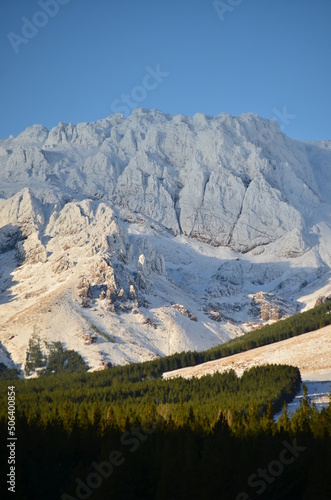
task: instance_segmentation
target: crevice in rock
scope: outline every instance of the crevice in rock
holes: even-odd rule
[[[181,210],[179,206],[179,194],[182,187],[181,185],[178,185],[179,190],[175,192],[174,199],[174,208],[180,234],[183,234],[183,231],[181,225],[180,218],[181,214]]]
[[[246,187],[246,190],[242,199],[241,204],[236,221],[234,223],[229,233],[228,240],[227,238],[226,246],[231,246],[233,233],[238,222],[241,216],[243,209],[244,202],[247,194],[248,189],[251,183],[251,180],[250,180],[245,183],[243,180],[243,182]]]

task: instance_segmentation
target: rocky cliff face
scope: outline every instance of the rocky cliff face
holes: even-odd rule
[[[287,138],[275,122],[264,120],[254,115],[245,115],[236,118],[226,115],[213,118],[198,114],[193,117],[171,116],[154,111],[137,110],[128,119],[115,115],[94,124],[60,124],[49,132],[41,126],[33,126],[11,141],[3,141],[2,150],[0,179],[15,186],[33,183],[53,188],[54,194],[65,193],[69,197],[105,198],[120,208],[122,214],[132,220],[143,215],[169,229],[175,234],[181,233],[215,245],[228,246],[243,253],[294,233],[288,252],[302,253],[304,246],[305,215],[320,203],[321,198],[305,145]]]
[[[328,292],[330,265],[330,226],[331,142],[304,143],[287,138],[276,123],[251,114],[234,117],[224,114],[214,117],[199,114],[189,117],[139,109],[126,119],[120,113],[91,124],[60,124],[50,131],[39,125],[31,126],[15,138],[0,141],[0,272],[2,340],[15,361],[22,364],[27,337],[22,334],[37,323],[50,331],[46,334],[79,350],[81,346],[75,335],[97,320],[99,332],[119,331],[117,343],[105,346],[101,357],[98,342],[81,351],[96,368],[98,359],[123,362],[181,350],[205,348],[242,332],[246,322],[276,320],[300,308],[299,299],[309,305]],[[49,303],[51,295],[58,304],[58,316],[41,314],[43,307],[53,310]],[[67,319],[66,332],[62,334],[53,322],[55,317]]]

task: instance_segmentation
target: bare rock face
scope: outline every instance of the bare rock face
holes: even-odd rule
[[[25,182],[31,180],[31,178],[46,182],[50,168],[50,167],[41,149],[35,146],[25,148],[18,146],[11,154],[6,164],[3,174],[4,179],[8,182]]]
[[[91,285],[88,279],[84,276],[83,276],[80,281],[78,285],[78,288],[80,296],[86,298],[92,298],[92,294]]]
[[[292,206],[282,200],[282,194],[268,183],[263,176],[258,176],[249,184],[242,203],[241,213],[235,226],[231,238],[232,247],[240,251],[245,252],[258,246],[265,245],[279,239],[289,232],[297,228],[302,228],[303,224],[301,214]]]
[[[270,293],[259,292],[254,294],[252,299],[251,306],[252,306],[251,311],[253,315],[260,318],[263,322],[270,321],[277,321],[282,318],[291,314],[295,314],[295,309],[289,304],[286,301],[279,298]]]
[[[41,242],[36,232],[24,240],[17,243],[16,254],[17,259],[20,264],[27,263],[33,264],[40,263],[45,263],[47,260],[47,254],[45,246]]]
[[[235,321],[229,314],[233,315],[234,309],[235,309],[232,305],[232,307],[225,307],[220,304],[213,304],[209,303],[204,307],[204,311],[207,316],[212,320],[219,323],[234,323]],[[226,311],[227,314],[225,314],[225,309]]]
[[[182,314],[187,317],[193,321],[197,321],[197,319],[196,315],[195,315],[184,306],[180,304],[173,304],[172,307],[173,308],[178,311]]]
[[[22,240],[22,234],[18,227],[9,224],[0,228],[0,254],[8,252],[14,249],[21,238]]]
[[[26,262],[34,264],[38,262],[43,263],[47,261],[47,254],[46,249],[41,240],[43,230],[45,221],[42,204],[32,193],[29,189],[23,189],[22,191],[0,204],[0,224],[2,227],[0,231],[0,250],[7,251],[11,248],[15,248],[15,254],[17,259],[20,264]]]
[[[280,252],[285,256],[301,256],[307,247],[305,240],[305,215],[320,203],[321,197],[305,146],[284,136],[276,123],[250,114],[234,117],[222,114],[214,118],[198,114],[191,118],[180,115],[172,116],[155,111],[135,110],[128,119],[116,114],[92,124],[83,123],[76,125],[61,123],[49,132],[41,126],[31,127],[1,148],[4,152],[0,159],[0,179],[13,184],[35,180],[41,184],[52,185],[55,190],[65,190],[71,197],[112,200],[126,219],[139,221],[141,215],[177,234],[181,233],[216,246],[228,246],[243,253],[288,238],[281,245]],[[63,231],[77,223],[76,231],[88,222],[90,201],[84,200],[77,205],[64,210],[58,223]]]
[[[154,329],[158,328],[157,327],[155,323],[148,317],[142,314],[141,313],[142,324],[145,325],[146,325]]]
[[[53,264],[54,272],[68,269],[72,266],[67,264],[71,254],[83,251],[86,259],[92,259],[83,283],[78,284],[78,294],[84,307],[88,307],[94,299],[106,300],[108,309],[114,312],[130,310],[134,307],[124,305],[129,301],[138,305],[143,303],[143,293],[150,289],[149,281],[153,279],[154,273],[161,275],[166,273],[164,259],[147,240],[142,238],[135,242],[135,252],[126,233],[112,208],[102,202],[84,200],[80,202],[69,202],[62,208],[57,208],[52,214],[45,233],[50,237],[50,249],[54,245],[65,251],[67,257],[62,257]]]
[[[52,264],[52,269],[53,273],[58,274],[60,274],[65,271],[72,267],[72,262],[70,262],[70,258],[69,260],[66,255],[62,255],[59,259]]]
[[[318,297],[318,298],[315,303],[314,307],[320,306],[321,305],[327,302],[330,302],[331,300],[331,295],[327,295],[329,296],[322,296]]]
[[[29,188],[26,188],[6,200],[0,200],[0,224],[3,229],[6,226],[10,225],[19,229],[23,238],[27,238],[32,234],[41,231],[44,225],[45,221],[42,204]]]

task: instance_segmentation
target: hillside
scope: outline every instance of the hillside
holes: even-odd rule
[[[273,364],[283,364],[298,366],[303,380],[331,380],[331,326],[329,325],[319,330],[281,341],[227,357],[218,359],[194,366],[171,371],[163,374],[164,379],[174,378],[178,376],[186,378],[206,376],[218,372],[222,372],[232,369],[240,376],[246,370],[254,366],[259,366],[270,363]]]

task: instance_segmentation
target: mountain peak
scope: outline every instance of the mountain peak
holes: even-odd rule
[[[0,287],[3,293],[0,305],[0,318],[3,326],[1,339],[15,363],[24,363],[25,348],[34,325],[40,325],[49,339],[60,340],[70,348],[78,349],[95,368],[104,362],[123,363],[187,349],[203,349],[242,333],[251,325],[263,322],[258,304],[262,296],[264,309],[277,309],[277,318],[316,302],[316,296],[330,294],[331,239],[330,216],[330,171],[331,149],[327,140],[318,143],[294,141],[283,134],[277,122],[248,113],[236,117],[224,113],[214,116],[197,113],[191,117],[140,108],[127,117],[117,113],[92,123],[60,123],[49,131],[39,124],[29,127],[14,139],[1,141],[0,156]],[[81,342],[92,323],[99,336],[96,344],[87,346]]]

